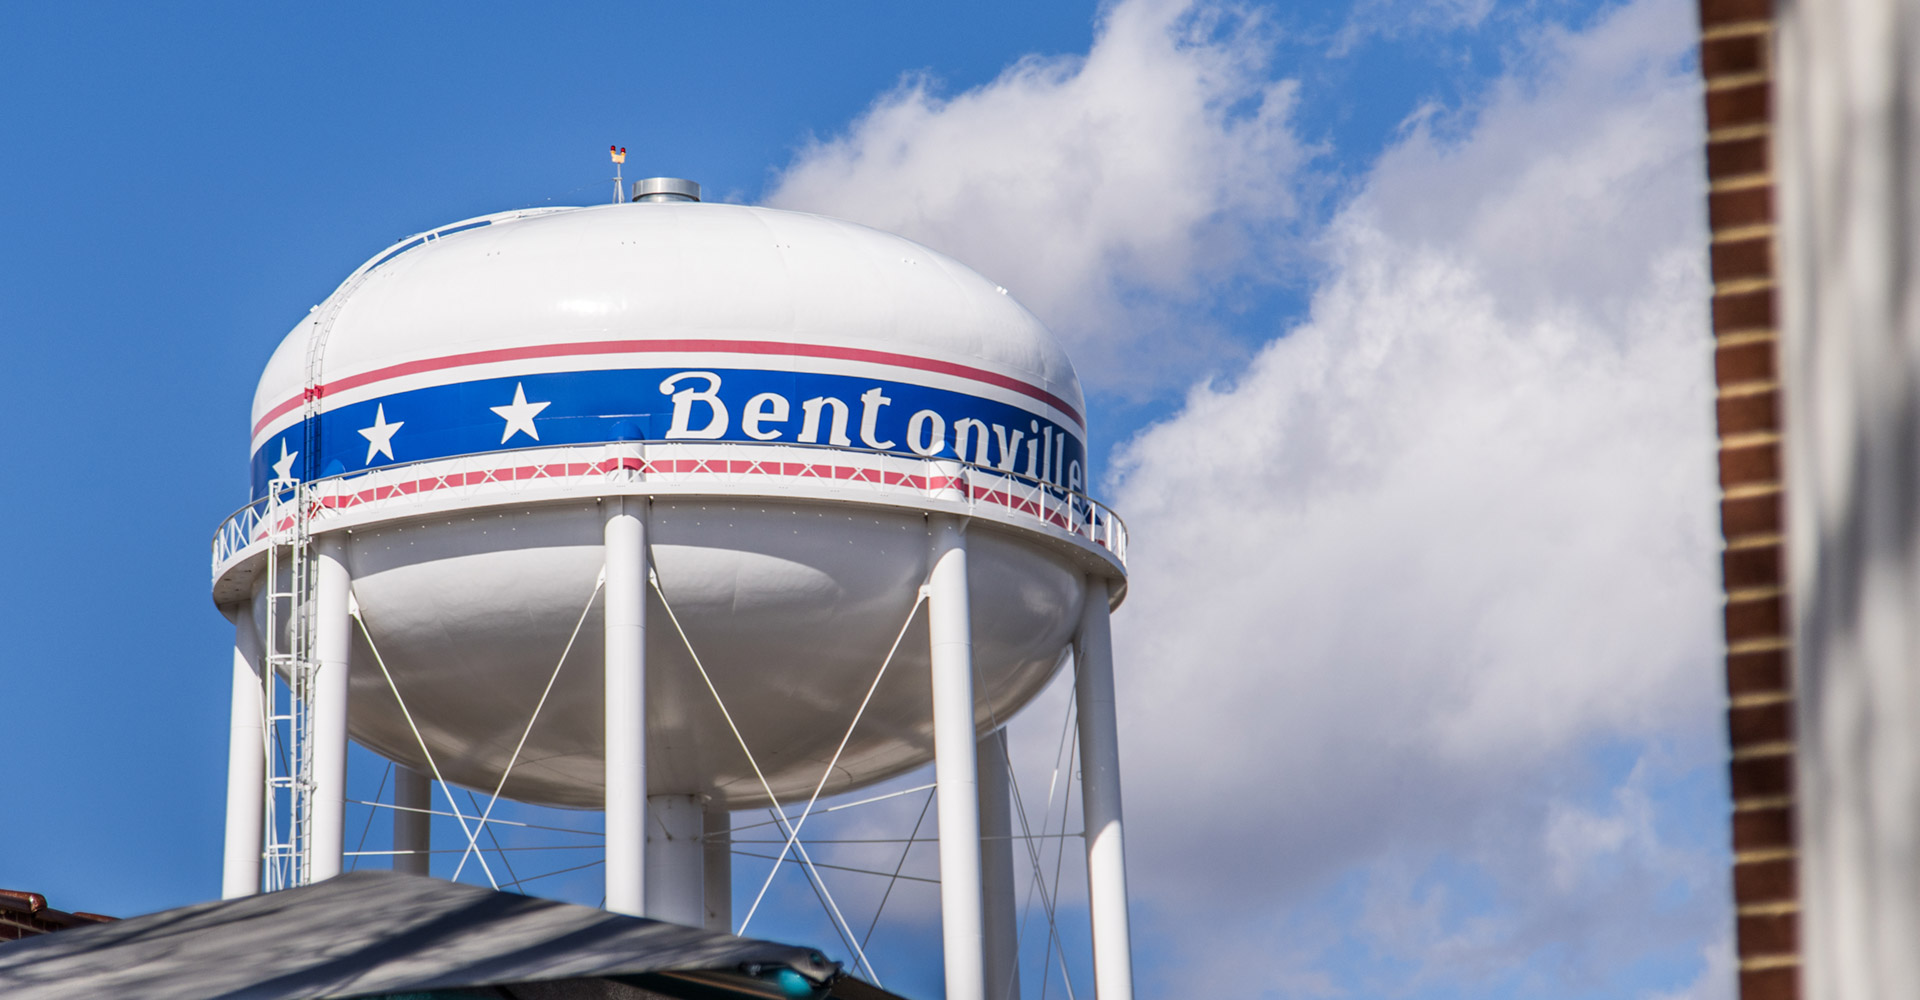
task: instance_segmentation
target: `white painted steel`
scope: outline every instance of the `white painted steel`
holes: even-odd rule
[[[980,739],[977,746],[979,783],[978,794],[980,820],[983,915],[985,933],[984,962],[988,1000],[1020,1000],[1016,874],[1013,845],[1012,793],[1006,731],[1003,727]]]
[[[259,634],[254,626],[251,601],[235,609],[235,642],[232,661],[228,779],[222,889],[222,898],[230,899],[253,894],[260,890],[263,840],[265,761],[262,654]]]
[[[393,870],[420,875],[430,875],[432,787],[430,775],[396,763],[393,775],[393,803],[392,832],[394,855]]]
[[[842,220],[759,207],[707,202],[600,206],[488,217],[502,221],[427,241],[372,268],[339,308],[327,337],[325,367],[328,382],[403,361],[538,344],[715,336],[911,354],[931,360],[991,369],[1050,392],[1084,413],[1081,390],[1068,355],[1031,313],[985,278],[953,259],[909,240]],[[294,327],[267,365],[254,398],[253,421],[303,391],[308,330],[325,319],[325,308]],[[328,394],[329,405],[344,405],[379,387]]]
[[[1123,823],[1107,580],[1094,576],[1087,581],[1075,656],[1078,737],[1081,759],[1083,809],[1096,992],[1100,1000],[1131,1000],[1133,994],[1130,929],[1123,841]]]
[[[646,623],[648,548],[644,500],[615,497],[605,502],[603,552],[606,579],[604,591],[604,779],[606,908],[615,912],[644,916],[646,902],[644,857],[647,828]]]
[[[928,518],[931,544],[928,590],[932,708],[935,735],[942,929],[947,1000],[984,1000],[986,995],[977,765],[967,524],[950,516],[936,515]]]
[[[313,614],[315,665],[311,711],[313,716],[312,819],[311,881],[324,880],[342,872],[345,827],[345,802],[349,717],[349,661],[352,639],[350,609],[352,583],[348,565],[348,545],[344,532],[335,532],[315,538],[316,581]]]
[[[902,610],[897,594],[925,579],[924,548],[902,542],[930,510],[962,515],[983,526],[972,559],[983,625],[974,660],[997,717],[1010,716],[1046,683],[1077,618],[1081,574],[1122,575],[1126,533],[1116,517],[1067,485],[1041,482],[1032,473],[901,453],[780,443],[652,441],[545,447],[425,461],[305,484],[320,531],[352,530],[357,591],[369,633],[419,714],[424,741],[455,782],[489,789],[512,752],[495,734],[513,730],[564,640],[556,627],[586,595],[586,573],[599,571],[597,503],[608,495],[650,496],[674,541],[659,556],[663,584],[745,728],[784,750],[767,762],[775,794],[810,792],[814,740],[834,738],[822,720],[855,691]],[[992,282],[928,248],[851,223],[764,208],[686,202],[502,213],[437,228],[377,254],[288,336],[262,376],[255,399],[256,445],[303,418],[451,382],[582,373],[622,367],[728,368],[889,381],[972,397],[1080,426],[1084,402],[1068,356],[1034,317]],[[738,809],[765,805],[766,797],[730,748],[705,739],[715,715],[684,654],[654,645],[646,695],[664,729],[651,733],[653,793],[699,791]],[[527,801],[591,809],[604,799],[602,691],[570,669],[503,794]],[[921,675],[877,694],[874,711],[824,791],[828,796],[900,774],[930,760],[933,740]],[[290,509],[263,501],[232,518],[215,539],[215,600],[227,607],[259,590],[263,529],[283,522]],[[352,736],[405,765],[426,763],[360,650]],[[415,435],[433,424],[389,406],[388,424]],[[1057,469],[1051,443],[1038,453],[1040,475]],[[726,343],[761,346],[729,355]],[[351,423],[328,432],[353,440]],[[302,462],[321,457],[310,439]],[[604,655],[583,641],[578,656]]]
[[[647,836],[645,866],[646,916],[686,926],[702,927],[706,923],[703,832],[706,812],[697,795],[657,795],[647,797]]]
[[[890,508],[711,498],[654,498],[648,534],[660,583],[750,744],[783,748],[760,762],[784,801],[809,797],[844,730],[850,705],[858,703],[926,580],[926,515]],[[447,780],[489,792],[495,786],[602,569],[604,527],[597,503],[576,500],[358,527],[352,537],[355,589],[364,619]],[[971,600],[978,622],[973,658],[997,718],[1009,718],[1052,677],[1079,614],[1083,571],[1076,557],[977,518],[969,529]],[[656,627],[646,635],[649,792],[699,792],[737,809],[764,806],[766,796],[737,746],[711,737],[727,727],[676,632]],[[603,656],[603,615],[592,612],[502,793],[509,799],[599,809],[604,797],[604,691],[592,665]],[[924,625],[914,625],[823,794],[838,794],[922,766],[934,752]],[[427,763],[363,644],[353,683],[353,738],[391,760],[423,769]]]
[[[1017,473],[945,459],[787,443],[715,442],[649,442],[536,447],[399,464],[356,475],[320,480],[310,485],[320,517],[328,524],[352,528],[404,518],[426,518],[453,512],[600,496],[608,492],[681,497],[724,497],[858,503],[951,513],[1035,533],[1034,542],[1072,552],[1091,572],[1098,564],[1123,581],[1128,542],[1125,523],[1109,508],[1088,496]],[[232,513],[211,540],[215,600],[224,605],[245,598],[269,527],[291,519],[291,504],[258,500]],[[779,474],[798,465],[807,472]]]
[[[326,539],[318,565],[322,630],[314,709],[321,755],[352,736],[406,768],[434,759],[442,779],[486,790],[501,782],[531,707],[555,680],[502,791],[505,798],[606,811],[606,907],[731,930],[729,810],[805,799],[923,588],[927,601],[822,790],[832,796],[935,762],[948,998],[1017,996],[1010,803],[1001,735],[976,744],[988,720],[1010,718],[1050,681],[1076,631],[1104,651],[1108,586],[1099,585],[1099,639],[1082,626],[1089,576],[1124,588],[1127,535],[1117,516],[1079,491],[1081,468],[1061,476],[1061,426],[1084,435],[1080,386],[1065,353],[1038,322],[1001,289],[952,260],[899,238],[832,219],[740,206],[665,203],[508,214],[442,228],[368,262],[276,351],[255,394],[255,449],[271,440],[290,464],[302,416],[378,411],[365,460],[338,447],[361,423],[306,434],[307,468],[363,470],[386,445],[432,433],[461,409],[500,415],[530,448],[398,463],[302,485],[303,507],[262,500],[233,516],[214,539],[215,601],[231,607],[263,591],[268,535],[293,522]],[[663,398],[568,401],[515,380],[563,376],[582,386],[615,368],[753,371],[757,377],[875,381],[945,398],[948,393],[1036,418],[1025,451],[989,417],[1002,458],[996,466],[888,449],[945,447],[935,408],[908,435],[874,433],[879,403],[863,402],[859,449],[833,431],[826,445],[677,440],[534,444],[579,439],[580,425],[516,421],[586,419],[662,418]],[[316,802],[314,877],[339,870],[338,788]],[[1115,881],[1096,874],[1095,939],[1126,938],[1123,870]],[[365,634],[350,648],[329,601],[348,564]],[[553,668],[603,572],[605,588],[558,673]],[[500,399],[456,401],[444,386],[508,385]],[[1119,856],[1116,782],[1111,834],[1089,844],[1090,859]],[[764,786],[715,706],[716,691],[765,776]],[[678,627],[647,632],[648,604],[672,605]],[[412,714],[402,718],[373,647]],[[990,989],[986,905],[992,900],[994,940]],[[1099,908],[1121,893],[1118,925]],[[982,804],[993,839],[982,858]],[[1113,744],[1109,666],[1106,743]]]
[[[702,925],[705,929],[725,933],[732,933],[731,812],[722,805],[708,801],[703,809],[703,880],[704,920]]]

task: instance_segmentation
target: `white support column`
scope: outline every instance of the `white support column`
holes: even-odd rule
[[[646,768],[645,619],[647,592],[647,553],[643,499],[614,497],[605,500],[605,586],[603,590],[605,639],[605,906],[609,911],[639,916],[645,913]]]
[[[1017,928],[1016,876],[1006,730],[1002,727],[978,741],[979,806],[980,813],[986,985],[988,1000],[1020,1000]]]
[[[235,610],[235,642],[231,668],[231,693],[229,762],[222,898],[230,899],[257,893],[260,888],[263,841],[265,743],[263,725],[262,649],[250,601],[241,603]]]
[[[708,930],[732,934],[731,815],[726,806],[709,801],[705,806],[703,814],[703,871],[704,927]]]
[[[412,852],[393,856],[392,870],[424,876],[430,875],[432,786],[430,777],[404,765],[394,764],[394,777],[392,838],[394,851]]]
[[[348,734],[348,666],[351,647],[350,576],[346,563],[346,535],[338,531],[317,537],[314,642],[316,664],[312,695],[313,769],[311,867],[308,880],[316,882],[338,875],[343,868],[345,795]]]
[[[1133,993],[1128,900],[1124,858],[1122,811],[1107,580],[1103,578],[1088,578],[1075,655],[1078,737],[1083,783],[1082,794],[1096,993],[1100,1000],[1131,1000]]]
[[[929,604],[932,702],[935,742],[942,922],[947,1000],[986,1000],[979,808],[977,782],[969,585],[964,522],[950,515],[929,516],[931,534]]]
[[[645,890],[646,916],[686,926],[701,927],[705,922],[703,861],[705,852],[701,840],[704,824],[704,810],[697,795],[651,795],[647,800],[648,818],[645,853]]]

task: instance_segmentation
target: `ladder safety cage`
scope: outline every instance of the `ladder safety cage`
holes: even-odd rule
[[[311,488],[295,479],[279,479],[270,483],[266,509],[269,526],[263,646],[266,661],[262,673],[264,780],[262,874],[267,892],[307,884],[311,879],[312,791],[312,719],[309,705],[315,669],[313,615],[315,578],[309,516]]]

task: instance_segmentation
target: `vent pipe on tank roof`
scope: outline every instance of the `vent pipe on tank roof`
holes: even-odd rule
[[[690,180],[665,177],[655,177],[634,182],[632,201],[637,203],[658,202],[697,202],[701,201],[699,184]]]

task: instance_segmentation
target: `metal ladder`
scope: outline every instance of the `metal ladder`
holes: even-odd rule
[[[344,306],[380,265],[411,248],[457,232],[502,221],[545,214],[557,209],[532,209],[481,217],[409,237],[361,265],[319,306],[306,343],[301,474],[271,481],[268,486],[267,607],[265,626],[266,669],[262,670],[265,773],[262,859],[264,888],[270,891],[307,884],[312,879],[313,733],[310,704],[317,666],[314,614],[316,573],[312,523],[322,504],[322,495],[313,482],[320,478],[322,364],[328,339]]]
[[[307,884],[311,871],[311,819],[313,786],[311,770],[312,722],[309,704],[315,666],[312,617],[314,577],[309,516],[311,489],[294,478],[269,483],[268,599],[265,626],[266,669],[262,673],[266,739],[263,863],[264,888],[271,891]]]
[[[327,340],[345,302],[362,285],[373,264],[363,265],[320,307],[307,341],[302,409],[302,473],[297,477],[271,480],[268,486],[267,606],[263,682],[265,781],[263,828],[263,876],[267,892],[308,884],[313,876],[312,836],[314,790],[312,696],[318,663],[315,646],[316,571],[312,523],[321,499],[313,484],[319,473],[322,362]]]

